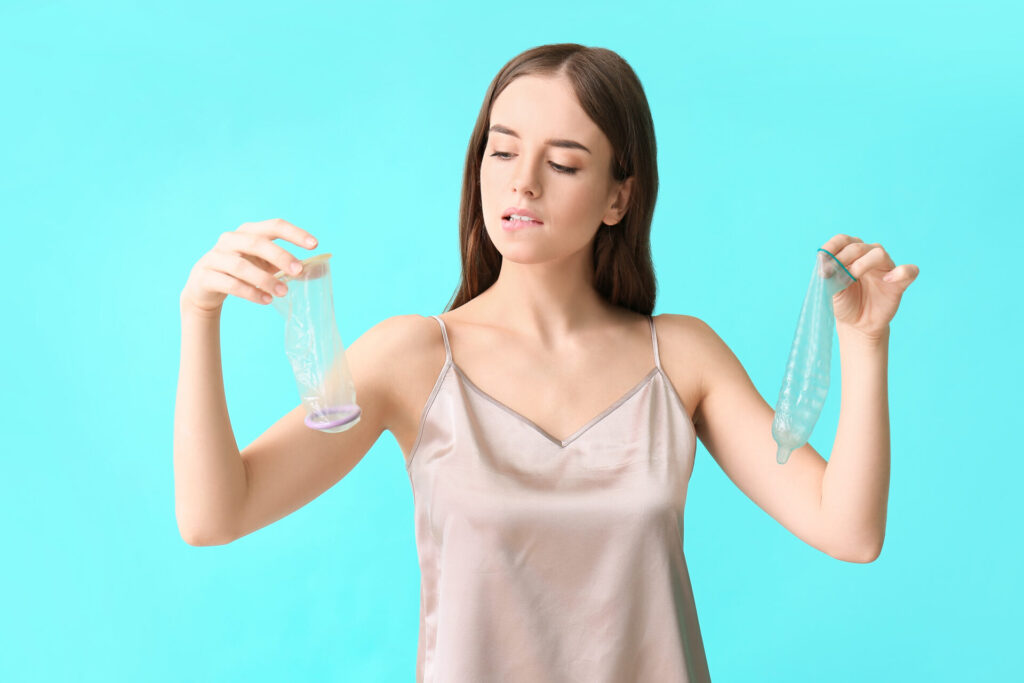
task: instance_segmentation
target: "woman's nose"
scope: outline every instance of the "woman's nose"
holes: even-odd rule
[[[517,171],[513,178],[512,187],[514,192],[522,194],[529,194],[536,196],[539,190],[536,177],[531,167],[527,165],[522,165]]]

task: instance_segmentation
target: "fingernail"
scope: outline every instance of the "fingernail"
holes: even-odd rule
[[[307,238],[306,243],[308,247],[314,247],[316,244],[316,240],[313,238]]]
[[[893,281],[895,278],[894,274],[891,272],[887,274],[883,277],[883,281],[889,282]]]

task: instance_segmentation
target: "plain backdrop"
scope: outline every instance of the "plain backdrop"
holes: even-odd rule
[[[225,232],[245,222],[283,217],[321,238],[313,253],[279,242],[294,254],[330,253],[338,328],[346,346],[386,316],[441,313],[459,282],[457,223],[464,154],[486,87],[507,59],[536,44],[571,42],[614,49],[630,63],[643,83],[654,117],[661,185],[651,234],[660,295],[654,312],[700,316],[730,345],[769,404],[774,406],[817,248],[837,232],[883,244],[894,260],[921,268],[891,325],[889,368],[892,462],[887,534],[881,557],[869,564],[842,563],[805,544],[757,507],[729,480],[699,442],[686,510],[685,547],[710,669],[715,681],[1005,680],[1015,675],[1022,600],[1020,394],[1021,304],[1015,264],[1022,252],[1024,73],[1021,4],[1009,1],[552,2],[480,3],[63,2],[7,0],[0,5],[0,206],[5,262],[2,380],[0,679],[8,681],[412,681],[415,674],[420,597],[411,487],[397,443],[387,431],[348,477],[296,513],[224,547],[190,547],[179,536],[174,513],[172,434],[180,348],[179,295],[193,264]],[[237,444],[243,448],[300,401],[283,345],[283,320],[274,309],[231,297],[223,307],[222,348],[226,393]],[[810,441],[827,459],[836,432],[841,381],[836,342],[830,396]]]

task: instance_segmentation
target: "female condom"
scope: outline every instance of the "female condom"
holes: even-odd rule
[[[857,280],[830,251],[819,247],[810,283],[804,299],[776,407],[771,429],[772,435],[778,446],[777,462],[784,465],[792,452],[806,443],[821,413],[829,389],[833,330],[835,324],[833,296]]]
[[[288,286],[286,295],[272,299],[274,307],[285,318],[285,348],[306,412],[305,423],[308,427],[329,433],[338,433],[353,427],[359,422],[361,410],[356,401],[356,395],[340,335],[336,326],[329,263],[331,253],[326,253],[304,260],[299,274],[291,275],[279,270],[274,277]]]

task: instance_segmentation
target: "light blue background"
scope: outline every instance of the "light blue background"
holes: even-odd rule
[[[465,149],[487,85],[508,58],[539,43],[574,42],[614,49],[630,62],[644,84],[655,120],[662,182],[652,236],[659,288],[656,311],[702,317],[731,345],[766,400],[774,405],[816,249],[837,232],[884,245],[895,261],[921,268],[892,324],[889,373],[892,466],[887,535],[881,558],[867,565],[838,562],[803,543],[748,500],[699,445],[687,506],[685,546],[710,668],[715,681],[1004,680],[1015,675],[1022,596],[1020,396],[1020,282],[1024,75],[1019,2],[893,2],[478,3],[56,2],[6,0],[0,7],[2,211],[6,277],[2,406],[0,678],[5,681],[412,681],[417,655],[419,584],[411,490],[400,451],[389,432],[342,482],[301,510],[228,546],[192,548],[179,537],[174,513],[172,431],[180,348],[179,294],[195,261],[240,223],[282,217],[320,237],[317,253],[331,252],[340,331],[346,346],[386,316],[441,313],[458,282],[457,217]],[[227,400],[238,445],[243,448],[299,401],[283,346],[283,321],[273,309],[231,297],[223,313],[222,348]],[[810,442],[828,458],[839,414],[839,363],[834,357],[832,392]]]

